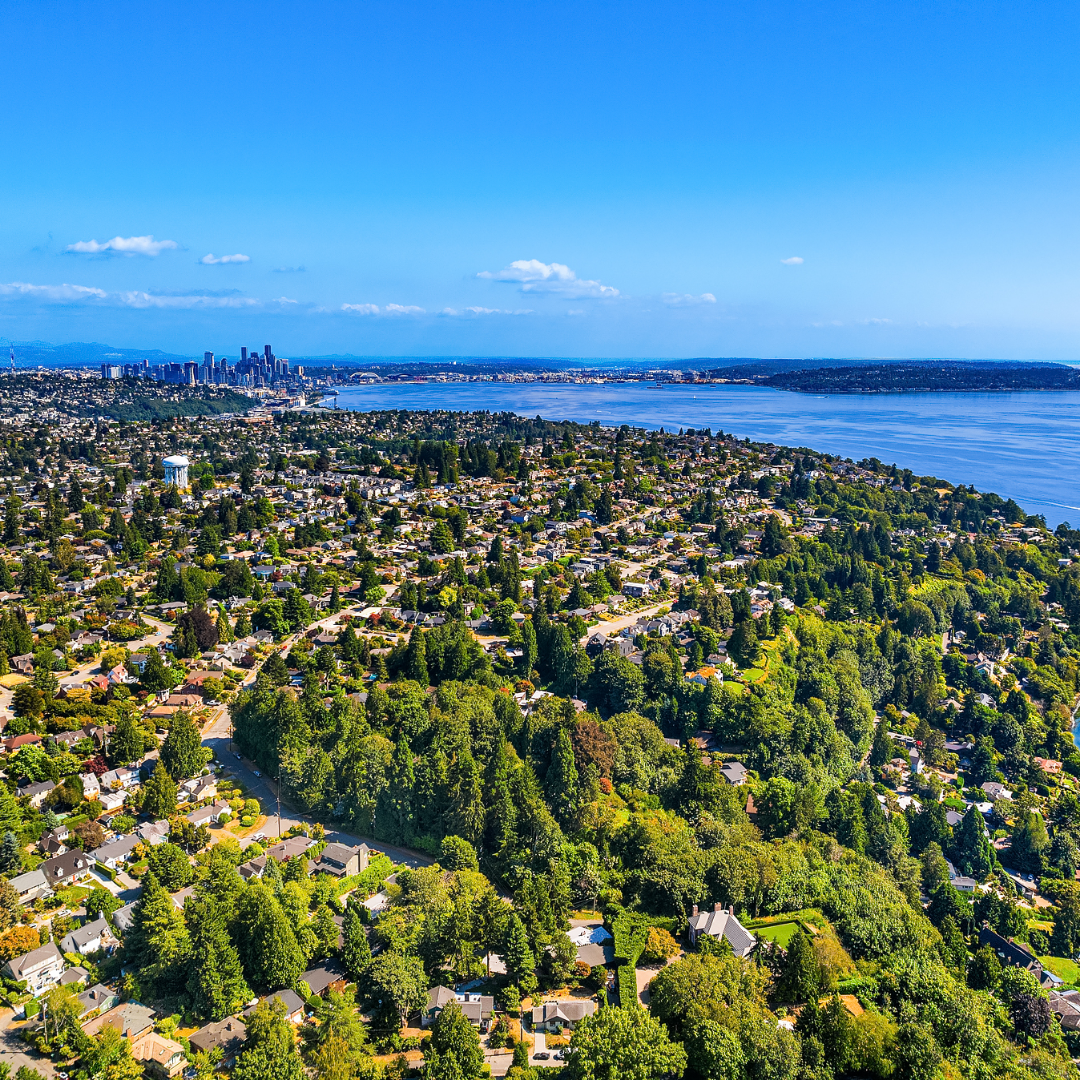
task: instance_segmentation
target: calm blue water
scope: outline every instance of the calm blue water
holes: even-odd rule
[[[553,420],[600,421],[606,425],[628,424],[649,428],[709,427],[742,437],[815,449],[856,459],[874,456],[887,463],[1013,498],[1030,513],[1044,514],[1051,528],[1064,520],[1080,524],[1080,392],[868,395],[806,395],[747,386],[649,388],[646,384],[511,384],[487,383],[386,384],[341,390],[339,407],[365,411],[388,408],[510,411]]]

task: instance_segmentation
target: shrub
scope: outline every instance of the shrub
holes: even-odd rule
[[[647,963],[662,963],[678,953],[679,947],[672,935],[667,930],[652,925],[648,931],[645,947],[642,953],[642,959]]]

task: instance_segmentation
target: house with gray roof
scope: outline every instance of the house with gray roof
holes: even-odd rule
[[[10,879],[10,883],[18,894],[20,903],[31,903],[38,898],[50,895],[52,891],[44,872],[40,868],[17,876]]]
[[[368,861],[368,849],[366,844],[361,844],[355,847],[330,842],[309,868],[311,873],[326,873],[336,877],[344,877],[356,875],[367,869]]]
[[[116,838],[98,847],[93,853],[95,861],[110,870],[116,870],[131,856],[135,849],[141,842],[139,837],[134,835],[124,835]]]
[[[25,982],[30,993],[36,997],[48,991],[59,982],[66,965],[62,954],[55,942],[50,942],[7,962],[2,969],[3,973],[16,982]]]
[[[222,1020],[206,1024],[187,1039],[194,1051],[208,1053],[215,1049],[221,1049],[224,1061],[235,1057],[247,1040],[246,1025],[238,1017],[228,1017]]]
[[[577,1023],[588,1016],[592,1016],[597,1010],[596,1001],[589,999],[557,999],[534,1006],[531,1011],[532,1026],[534,1031],[551,1031],[573,1030]]]
[[[89,922],[65,935],[61,940],[60,945],[63,953],[78,953],[86,956],[116,943],[116,941],[106,919],[103,915],[96,920]]]
[[[699,936],[704,934],[719,940],[727,940],[737,957],[744,958],[748,956],[756,944],[756,939],[752,933],[743,927],[735,915],[734,908],[725,909],[717,902],[711,911],[699,912],[697,905],[693,906],[692,912],[689,922],[689,936],[691,944],[695,944]]]
[[[444,986],[436,986],[429,991],[427,1004],[422,1012],[421,1021],[423,1027],[430,1026],[449,1003],[454,1002],[458,1004],[463,1014],[471,1024],[482,1032],[486,1032],[494,1011],[494,996],[465,993],[458,993]]]
[[[112,917],[113,924],[120,933],[123,934],[130,930],[134,921],[134,911],[137,901],[134,901],[113,912]]]
[[[81,1009],[79,1016],[80,1021],[92,1012],[104,1012],[114,1007],[119,1001],[119,997],[116,992],[99,983],[79,994],[77,999]]]
[[[45,876],[50,887],[54,888],[68,884],[89,876],[93,859],[80,849],[76,848],[49,859],[42,863],[38,868]]]

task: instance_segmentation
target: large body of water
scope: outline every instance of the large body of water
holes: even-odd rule
[[[545,419],[671,429],[708,427],[742,437],[785,445],[804,446],[858,460],[874,456],[886,463],[1013,498],[1029,513],[1043,514],[1051,528],[1063,521],[1080,524],[1080,392],[980,393],[927,393],[884,395],[810,395],[739,385],[652,388],[642,383],[600,385],[480,382],[476,383],[398,383],[341,389],[338,407],[366,411],[389,408],[509,411]]]

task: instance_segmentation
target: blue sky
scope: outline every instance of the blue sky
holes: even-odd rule
[[[1067,3],[607,3],[508,0],[442,3],[7,3],[0,8],[0,38],[5,41],[5,107],[0,112],[0,336],[237,355],[240,344],[273,343],[278,354],[660,356],[944,355],[1070,359],[1080,356],[1080,72],[1075,55],[1080,9]]]

